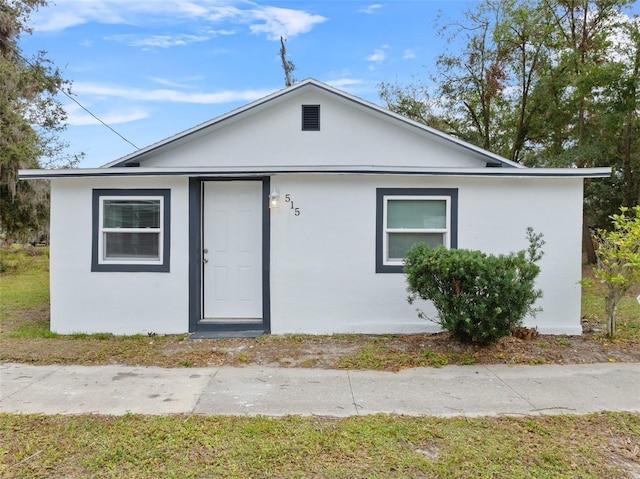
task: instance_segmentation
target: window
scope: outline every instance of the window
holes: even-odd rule
[[[302,131],[320,131],[320,105],[302,105]]]
[[[393,188],[378,188],[377,192],[376,245],[376,272],[381,273],[402,272],[405,254],[414,243],[424,242],[433,247],[442,246],[449,248],[457,248],[457,189]]]
[[[169,272],[170,236],[170,191],[165,189],[110,190],[95,189],[93,193],[93,236],[92,271],[146,271]]]

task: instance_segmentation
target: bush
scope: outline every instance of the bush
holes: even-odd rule
[[[432,301],[440,316],[433,320],[450,332],[455,339],[467,343],[489,344],[511,334],[512,328],[519,326],[526,314],[535,314],[538,310],[533,308],[534,303],[542,296],[542,291],[534,289],[534,283],[540,269],[536,263],[542,256],[542,235],[535,235],[529,227],[526,234],[530,244],[526,251],[496,256],[477,251],[460,249],[432,248],[425,244],[416,244],[408,251],[404,268],[408,278],[409,303],[419,298]],[[424,312],[419,311],[419,316],[425,318]]]
[[[607,336],[612,339],[615,335],[617,327],[616,317],[618,304],[627,292],[635,285],[640,283],[640,205],[631,209],[621,206],[621,214],[615,214],[610,217],[613,223],[613,231],[598,230],[597,238],[599,247],[596,252],[597,258],[597,266],[594,277],[608,289],[605,298],[605,310],[607,322]]]

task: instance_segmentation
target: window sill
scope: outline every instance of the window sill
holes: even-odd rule
[[[117,264],[110,263],[106,264],[93,264],[91,271],[94,272],[158,272],[165,273],[170,272],[169,264],[130,264],[132,263],[124,264]]]
[[[403,273],[404,271],[404,265],[393,265],[381,264],[377,264],[376,267],[376,273]]]

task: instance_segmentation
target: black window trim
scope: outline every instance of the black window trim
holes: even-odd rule
[[[171,189],[93,189],[92,206],[92,251],[91,272],[170,272],[170,253],[171,249],[170,240],[170,216],[171,206],[170,202],[171,194]],[[146,196],[154,196],[163,198],[163,230],[162,232],[163,248],[162,264],[118,264],[114,263],[104,264],[99,264],[99,241],[100,227],[99,220],[100,216],[101,198],[108,196],[121,196],[125,197]]]
[[[457,249],[458,245],[458,188],[376,188],[376,273],[403,273],[403,265],[390,265],[384,264],[383,238],[384,232],[384,198],[390,196],[448,196],[450,200],[451,229],[450,234],[450,248]]]

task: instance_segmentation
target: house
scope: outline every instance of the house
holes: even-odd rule
[[[402,259],[407,248],[417,240],[453,248],[479,249],[489,253],[505,253],[526,248],[526,228],[532,226],[546,241],[538,283],[545,295],[539,302],[543,312],[525,322],[542,333],[580,334],[580,298],[583,179],[610,176],[610,169],[530,169],[403,117],[310,78],[222,116],[140,150],[97,169],[49,170],[23,170],[22,179],[43,178],[51,180],[51,329],[59,333],[193,333],[198,337],[298,333],[412,333],[437,331],[437,325],[417,317],[414,305],[408,305]],[[424,304],[426,315],[436,316],[432,306]]]

